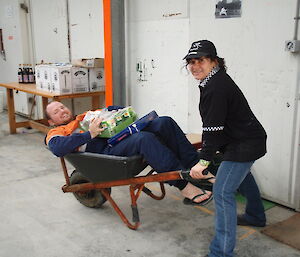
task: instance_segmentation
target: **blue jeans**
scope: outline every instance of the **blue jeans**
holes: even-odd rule
[[[235,194],[238,191],[247,198],[246,212],[245,217],[250,219],[254,222],[265,222],[265,217],[264,210],[257,185],[250,171],[251,166],[253,165],[254,161],[248,162],[241,162],[223,161],[219,167],[215,183],[213,187],[215,206],[215,235],[213,240],[210,245],[210,250],[209,257],[232,257],[236,241],[237,216]]]

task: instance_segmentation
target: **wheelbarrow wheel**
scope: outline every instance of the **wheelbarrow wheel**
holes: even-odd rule
[[[79,192],[74,192],[73,194],[78,201],[85,206],[91,208],[100,208],[107,200],[102,194],[99,190],[89,190],[91,191]],[[70,183],[71,185],[76,184],[89,183],[90,181],[81,174],[75,170],[74,170],[70,178]],[[111,193],[111,188],[108,188],[109,194]]]

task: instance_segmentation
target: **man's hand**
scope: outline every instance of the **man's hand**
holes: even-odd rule
[[[90,123],[89,127],[89,131],[91,136],[91,138],[95,138],[97,135],[102,134],[100,133],[104,130],[101,126],[100,128],[100,124],[103,120],[103,118],[94,118]]]

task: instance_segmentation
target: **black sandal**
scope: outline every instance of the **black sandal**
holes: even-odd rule
[[[201,206],[208,204],[213,198],[213,194],[212,194],[206,199],[200,202],[195,202],[194,200],[199,197],[204,195],[208,193],[205,190],[201,189],[202,191],[202,193],[195,196],[192,199],[186,198],[183,199],[183,203],[186,205]]]

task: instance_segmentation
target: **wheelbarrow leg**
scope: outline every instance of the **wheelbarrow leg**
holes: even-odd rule
[[[132,218],[133,222],[140,222],[138,210],[137,205],[137,200],[144,188],[144,184],[139,184],[137,185],[130,185],[130,193],[131,199],[132,205],[131,203],[132,213]],[[136,189],[138,191],[135,193]]]
[[[159,196],[156,195],[152,193],[152,191],[146,187],[145,187],[141,190],[152,198],[156,200],[162,200],[165,196],[166,194],[164,184],[163,182],[160,182],[161,195]]]
[[[134,220],[135,224],[130,223],[127,218],[121,210],[116,203],[112,198],[107,190],[108,189],[100,189],[101,192],[110,203],[113,207],[122,220],[130,229],[135,230],[139,227],[140,224],[137,210],[137,206],[135,204],[136,211],[137,213],[137,221],[135,221]],[[136,214],[134,210],[133,211],[133,216],[135,216]],[[136,202],[136,199],[133,200]]]
[[[61,164],[63,171],[66,182],[66,185],[69,186],[70,186],[70,180],[67,169],[64,157],[60,157]]]

